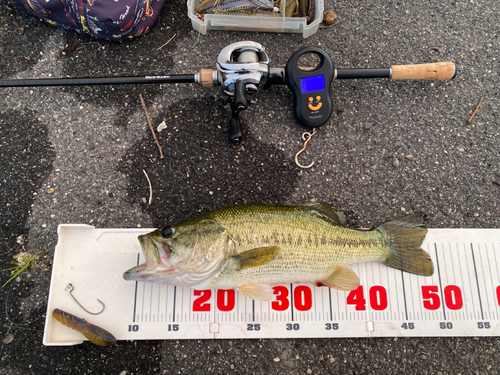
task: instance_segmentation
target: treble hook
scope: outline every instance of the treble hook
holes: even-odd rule
[[[105,304],[101,301],[98,298],[97,301],[102,304],[102,306],[103,306],[101,311],[96,313],[91,312],[81,305],[78,301],[73,295],[72,292],[74,289],[73,285],[70,282],[65,289],[65,290],[69,290],[69,293],[71,296],[75,301],[83,310],[92,315],[97,315],[103,312],[105,308]]]
[[[302,138],[304,142],[304,146],[303,147],[295,156],[295,161],[298,166],[305,169],[310,168],[314,165],[314,161],[310,164],[306,166],[300,164],[298,160],[299,155],[305,151],[307,147],[307,145],[313,135],[317,133],[317,128],[314,128],[312,132],[305,132],[302,134]]]

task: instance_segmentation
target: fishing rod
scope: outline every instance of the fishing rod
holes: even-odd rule
[[[451,80],[456,74],[455,65],[451,62],[444,62],[410,65],[396,65],[386,68],[336,69],[330,56],[323,50],[317,47],[304,47],[295,52],[288,61],[285,68],[269,67],[269,59],[262,44],[250,41],[243,41],[229,45],[222,49],[217,58],[216,69],[202,69],[194,74],[179,74],[155,76],[108,77],[92,78],[64,78],[0,80],[0,87],[60,86],[77,85],[101,85],[171,83],[196,83],[203,87],[221,86],[222,92],[228,96],[225,103],[230,102],[232,112],[229,127],[229,140],[235,142],[242,140],[242,132],[239,116],[240,112],[247,109],[250,102],[248,97],[253,95],[260,89],[264,89],[272,85],[287,85],[292,92],[294,100],[293,111],[298,123],[309,128],[316,128],[325,124],[331,116],[333,111],[330,88],[334,79],[351,79],[388,78],[392,80]],[[307,55],[316,56],[316,65],[311,67],[300,66],[301,58]]]

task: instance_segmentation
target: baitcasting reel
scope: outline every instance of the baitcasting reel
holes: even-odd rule
[[[247,109],[249,104],[247,96],[253,95],[260,89],[276,84],[286,84],[292,92],[294,99],[294,115],[298,123],[309,128],[316,128],[326,123],[331,116],[333,110],[330,90],[332,81],[336,79],[385,78],[396,80],[418,79],[437,80],[451,80],[456,74],[455,64],[448,62],[411,65],[394,65],[389,68],[367,69],[336,69],[330,56],[322,49],[315,47],[304,47],[295,52],[289,59],[285,68],[269,68],[269,59],[262,45],[251,41],[242,41],[230,45],[221,50],[216,62],[217,69],[201,69],[197,74],[185,74],[158,76],[131,77],[40,79],[0,80],[0,87],[53,86],[80,85],[171,83],[197,83],[203,87],[220,86],[230,104],[232,113],[229,128],[229,140],[236,142],[241,140],[242,134],[239,116],[240,112]],[[300,66],[301,59],[308,55],[316,56],[316,61],[313,67]]]

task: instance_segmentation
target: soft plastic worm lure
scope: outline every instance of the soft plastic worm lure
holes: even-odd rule
[[[102,346],[112,346],[116,345],[116,339],[110,332],[83,319],[59,309],[55,308],[51,315],[58,321],[64,325],[73,329],[83,334],[88,340],[97,345]]]

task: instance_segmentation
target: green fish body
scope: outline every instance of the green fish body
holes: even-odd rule
[[[353,290],[359,286],[359,277],[347,265],[360,262],[377,261],[401,270],[425,276],[433,275],[433,264],[428,254],[420,248],[427,230],[422,223],[421,215],[410,215],[369,230],[359,230],[346,227],[343,213],[336,212],[333,206],[321,202],[297,206],[243,205],[217,210],[173,226],[168,226],[139,237],[147,262],[124,273],[124,278],[128,280],[141,280],[173,285],[188,286],[199,289],[218,288],[228,289],[234,288],[252,299],[267,300],[274,298],[271,285],[296,282],[308,282],[344,290]]]

